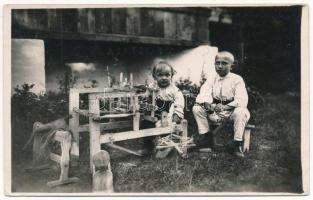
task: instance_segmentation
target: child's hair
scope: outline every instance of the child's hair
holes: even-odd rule
[[[176,72],[171,65],[167,62],[162,60],[163,61],[160,61],[156,64],[153,66],[152,73],[152,75],[155,79],[155,74],[157,70],[157,67],[161,65],[166,65],[170,67],[171,71],[172,78],[173,76]]]
[[[233,54],[227,51],[220,51],[222,52],[218,52],[215,58],[216,59],[218,57],[223,57],[223,58],[228,60],[233,66],[234,62],[234,58]]]

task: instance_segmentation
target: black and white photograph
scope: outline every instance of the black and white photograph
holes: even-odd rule
[[[237,6],[189,5],[102,5],[52,5],[6,5],[5,12],[9,27],[3,31],[7,34],[5,58],[9,64],[6,68],[4,87],[8,97],[6,108],[8,112],[5,155],[6,194],[14,196],[93,195],[97,196],[132,195],[178,195],[205,196],[227,194],[303,195],[308,194],[308,155],[302,150],[308,148],[308,123],[302,110],[309,107],[304,102],[303,88],[306,83],[302,74],[308,67],[304,60],[303,35],[307,34],[308,9],[306,5]]]

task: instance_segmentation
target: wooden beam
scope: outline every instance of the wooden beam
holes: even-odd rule
[[[61,156],[54,153],[50,153],[50,159],[58,163],[62,162],[61,161]]]
[[[61,185],[63,185],[71,183],[75,183],[79,182],[79,178],[75,177],[71,177],[73,178],[64,179],[66,180],[60,180],[52,181],[47,183],[47,186],[51,187],[55,187]]]
[[[132,116],[133,116],[135,115],[131,113],[129,114],[112,114],[102,115],[104,116],[93,117],[94,120],[99,120],[97,121],[104,119],[111,119],[120,118],[124,118]]]
[[[118,122],[101,123],[100,124],[100,131],[102,132],[107,130],[111,130],[119,128],[131,128],[132,126],[132,125],[131,121],[116,121]],[[81,132],[89,132],[89,125],[87,124],[83,125],[80,125],[78,131]]]
[[[155,128],[144,129],[136,131],[129,131],[114,133],[105,133],[105,134],[100,136],[100,142],[103,143],[111,143],[111,142],[127,140],[145,137],[152,136],[168,134],[172,132],[174,128],[175,127],[169,126],[165,127]]]
[[[93,41],[116,42],[131,43],[146,44],[165,45],[178,46],[193,47],[198,46],[198,41],[192,41],[180,39],[161,38],[157,37],[142,36],[138,36],[118,34],[114,34],[98,33],[94,34],[90,33],[65,32],[57,31],[48,31],[32,30],[28,30],[28,33],[25,33],[23,36],[19,35],[13,37],[18,38],[22,38],[45,39],[50,39],[73,40],[80,40]]]
[[[146,115],[145,115],[141,118],[144,120],[146,120],[150,122],[156,123],[158,120],[158,118],[157,117],[153,117]]]
[[[125,152],[139,156],[143,156],[143,155],[137,152],[123,147],[118,145],[112,144],[104,144],[112,148],[120,150]]]
[[[101,150],[100,141],[100,123],[94,121],[93,118],[94,117],[89,117],[89,127],[90,133],[89,131],[90,141],[90,163],[91,173],[93,174],[95,171],[94,166],[92,160],[93,155],[99,151]],[[100,115],[99,100],[96,95],[98,94],[90,94],[88,95],[89,103],[89,108],[90,112],[95,114],[96,115]]]
[[[74,112],[74,108],[79,108],[79,91],[75,89],[70,89],[69,100],[69,115],[72,116],[69,120],[69,128],[73,134],[73,137],[76,143],[78,148],[72,148],[71,151],[71,155],[79,157],[79,133],[78,129],[79,125],[79,113]]]
[[[166,7],[150,7],[149,9],[165,11],[165,12],[176,13],[174,14],[179,13],[193,15],[199,15],[203,16],[208,17],[212,14],[211,13],[212,8],[200,7]]]
[[[26,168],[24,171],[27,172],[33,172],[42,170],[51,169],[52,168],[51,164],[44,164],[42,165],[41,165],[33,167]]]
[[[54,135],[53,140],[60,142],[62,142],[64,140],[65,136],[65,134],[67,134],[70,132],[62,130],[58,130]]]

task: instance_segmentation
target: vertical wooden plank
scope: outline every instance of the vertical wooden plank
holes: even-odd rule
[[[137,111],[136,110],[135,115],[133,118],[133,129],[134,131],[138,131],[139,130],[140,120],[140,113],[141,112]]]
[[[175,13],[165,12],[164,13],[164,37],[167,38],[175,39],[176,38],[177,24],[176,14]]]
[[[67,32],[77,32],[78,30],[78,10],[76,9],[63,9],[61,10],[62,16],[62,31]]]
[[[195,35],[196,31],[196,21],[194,16],[186,14],[177,14],[177,39],[186,40],[192,40]]]
[[[246,128],[244,132],[244,139],[243,137],[244,141],[243,148],[243,152],[249,152],[250,142],[250,132],[251,130]]]
[[[35,10],[30,10],[30,17],[31,19],[30,24],[33,29],[40,30],[47,30],[48,28],[48,17],[47,10],[43,9],[33,9]]]
[[[181,122],[182,130],[182,138],[183,140],[187,140],[188,134],[188,124],[187,120],[183,119]]]
[[[153,13],[154,29],[154,34],[155,32],[154,36],[157,37],[163,38],[164,36],[164,11],[155,10],[154,12],[153,10],[154,15]]]
[[[16,9],[12,10],[12,26],[15,25],[23,26],[27,26],[28,22],[29,19],[27,10],[21,9]]]
[[[135,35],[140,36],[140,9],[138,8],[127,8],[127,12],[126,21],[127,31],[126,31],[128,35]]]
[[[48,12],[48,29],[52,31],[61,31],[62,29],[62,22],[61,13],[55,9],[49,9]]]
[[[77,145],[77,148],[71,148],[71,155],[73,155],[79,157],[79,134],[78,130],[79,126],[79,114],[73,111],[75,110],[72,109],[76,108],[79,109],[79,91],[76,89],[72,88],[70,89],[69,98],[69,115],[71,116],[69,120],[69,129],[72,131],[74,139]]]
[[[30,9],[26,10],[22,9],[23,10],[13,10],[12,13],[12,25],[17,25],[21,26],[25,28],[37,30],[45,30],[48,28],[47,23],[47,10],[41,9]]]
[[[201,16],[197,16],[196,19],[197,19],[196,22],[196,41],[203,43],[205,42],[209,42],[209,30],[208,21],[208,17]]]
[[[162,111],[161,116],[161,127],[165,127],[169,125],[168,122],[168,113],[164,111]]]
[[[133,118],[133,129],[134,131],[138,131],[139,130],[140,120],[140,113],[138,109],[139,103],[138,96],[136,96],[132,97],[133,101],[131,103],[131,104],[133,107],[133,112],[135,115]]]
[[[152,105],[151,117],[154,117],[155,116],[155,112],[154,108],[156,107],[156,100],[155,102],[156,98],[156,92],[153,88],[152,95],[152,103],[153,107]]]
[[[89,33],[95,33],[95,13],[94,9],[88,9],[88,27]]]
[[[141,12],[141,18],[140,16],[141,22],[141,34],[144,36],[163,37],[164,37],[164,12],[162,11],[152,10],[146,9],[142,9]]]
[[[70,157],[70,152],[72,136],[71,135],[69,132],[66,132],[63,137],[63,139],[61,142],[61,158],[60,165],[61,169],[60,180],[67,180],[68,178],[69,167]]]
[[[126,9],[124,8],[115,8],[113,9],[112,10],[112,33],[119,34],[126,34]]]
[[[112,9],[105,8],[103,9],[95,9],[95,32],[98,33],[112,33]]]
[[[95,19],[94,10],[92,9],[78,9],[78,31],[81,32],[90,33],[94,33],[95,31]]]
[[[101,150],[100,139],[100,123],[93,120],[92,117],[89,117],[89,125],[90,145],[90,168],[92,175],[95,171],[94,166],[92,160],[92,158],[94,154]],[[99,115],[100,114],[99,101],[97,94],[89,94],[89,112],[95,114],[95,115]]]
[[[88,32],[88,22],[87,9],[81,8],[83,9],[78,9],[78,32]]]
[[[151,17],[151,12],[149,12],[149,10],[145,8],[142,8],[140,11],[140,16],[141,22],[140,20],[141,26],[141,35],[146,36],[153,36],[154,29],[152,15]]]
[[[182,130],[182,145],[183,143],[182,148],[182,157],[187,157],[187,153],[188,149],[186,146],[187,145],[188,129],[188,124],[187,120],[183,119],[181,122]]]

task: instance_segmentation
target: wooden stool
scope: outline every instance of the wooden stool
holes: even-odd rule
[[[255,128],[255,125],[250,124],[246,124],[243,136],[243,144],[242,148],[243,152],[247,152],[248,154],[250,146],[250,142],[251,130]],[[223,120],[225,121],[214,123],[215,122],[210,122],[210,125],[213,125],[218,127],[213,130],[213,138],[214,146],[222,146],[222,145],[217,143],[216,140],[216,136],[220,130],[224,127],[227,122],[227,120]]]

